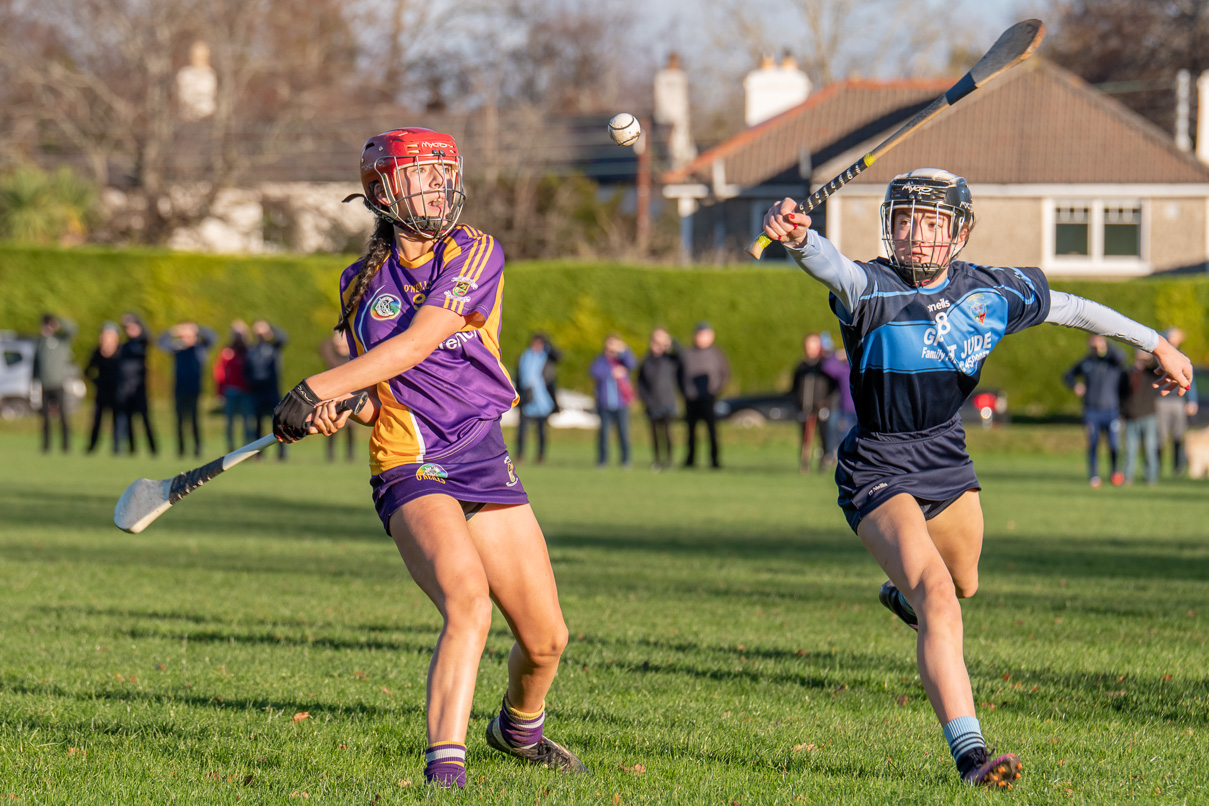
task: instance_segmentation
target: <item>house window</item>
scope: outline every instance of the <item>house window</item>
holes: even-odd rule
[[[1140,257],[1141,208],[1135,205],[1106,205],[1104,209],[1104,256]]]
[[[1055,210],[1055,256],[1090,256],[1089,230],[1090,210],[1087,206],[1060,206]]]
[[[1123,268],[1144,263],[1146,249],[1143,232],[1144,204],[1136,199],[1093,199],[1054,199],[1049,209],[1051,258],[1061,266],[1090,268],[1098,266]]]

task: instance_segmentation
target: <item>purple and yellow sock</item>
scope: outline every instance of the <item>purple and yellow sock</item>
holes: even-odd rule
[[[512,707],[505,696],[503,700],[498,721],[499,731],[504,741],[511,747],[518,749],[525,749],[537,745],[543,737],[544,711],[544,704],[538,711],[531,713],[522,712]]]
[[[433,743],[426,751],[425,781],[445,787],[464,788],[466,784],[465,763],[466,748],[464,743],[450,741]]]

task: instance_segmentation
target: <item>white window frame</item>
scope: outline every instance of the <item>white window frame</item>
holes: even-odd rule
[[[1147,199],[1135,197],[1085,196],[1047,196],[1042,199],[1042,242],[1043,268],[1047,273],[1068,274],[1109,275],[1113,274],[1130,275],[1150,273],[1148,233],[1149,229],[1150,204]],[[1118,207],[1136,207],[1139,211],[1139,256],[1104,256],[1105,208],[1109,206]],[[1057,207],[1087,207],[1089,214],[1089,254],[1085,256],[1055,255]]]

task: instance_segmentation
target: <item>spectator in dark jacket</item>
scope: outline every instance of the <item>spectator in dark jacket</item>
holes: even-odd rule
[[[263,429],[266,418],[271,427],[273,412],[281,396],[279,390],[282,367],[282,350],[288,342],[287,333],[264,320],[256,320],[252,326],[253,340],[247,347],[245,374],[253,404],[255,423],[255,439],[266,433]],[[286,454],[284,442],[278,442],[278,459],[284,459]]]
[[[635,396],[630,376],[637,363],[633,354],[620,336],[614,333],[606,338],[603,350],[589,367],[589,373],[595,384],[597,409],[601,420],[598,445],[598,466],[606,467],[608,458],[608,432],[611,425],[616,428],[622,467],[628,467],[630,463],[629,420],[629,407]]]
[[[94,386],[94,403],[93,422],[87,451],[91,453],[95,450],[99,440],[102,421],[106,412],[109,413],[113,439],[113,452],[118,454],[119,446],[117,438],[118,427],[117,394],[120,331],[116,323],[106,321],[100,330],[98,347],[93,351],[85,371],[86,376]]]
[[[716,424],[715,405],[718,395],[729,380],[730,370],[726,357],[715,344],[715,332],[707,322],[699,322],[696,327],[693,344],[681,353],[681,389],[685,399],[688,451],[684,466],[689,469],[695,465],[696,447],[696,427],[699,422],[704,422],[710,443],[711,465],[714,469],[720,469]]]
[[[116,398],[118,410],[118,442],[127,442],[131,454],[135,453],[134,419],[136,415],[141,416],[147,438],[150,454],[155,455],[157,451],[153,430],[149,420],[148,400],[146,378],[146,361],[148,345],[147,331],[140,317],[133,313],[126,313],[120,321],[126,337],[118,352],[118,375]]]
[[[202,455],[202,441],[198,415],[198,405],[202,390],[203,369],[208,363],[208,352],[217,339],[214,331],[190,320],[173,326],[159,337],[158,347],[174,357],[174,392],[178,442],[178,454],[183,457],[186,451],[185,428],[187,422],[192,432],[195,457]]]
[[[1140,444],[1144,453],[1144,477],[1147,484],[1152,485],[1157,482],[1159,471],[1159,449],[1157,415],[1157,404],[1161,396],[1154,386],[1158,364],[1150,353],[1137,349],[1133,368],[1122,376],[1121,399],[1121,409],[1124,420],[1125,446],[1124,478],[1126,484],[1132,484],[1135,478],[1138,454]]]
[[[648,351],[639,365],[637,380],[637,392],[644,405],[650,426],[654,458],[652,470],[670,469],[673,461],[671,425],[676,415],[680,367],[679,346],[666,329],[659,327],[652,331]]]
[[[1099,488],[1102,484],[1097,461],[1097,450],[1101,431],[1106,434],[1110,455],[1112,484],[1119,486],[1124,482],[1124,475],[1118,471],[1121,424],[1119,407],[1121,378],[1125,368],[1125,360],[1121,352],[1108,344],[1105,336],[1093,335],[1088,338],[1089,352],[1065,374],[1064,381],[1083,401],[1083,416],[1088,442],[1089,483],[1094,488]]]
[[[791,394],[797,409],[802,428],[799,461],[800,473],[809,473],[814,442],[816,433],[823,433],[823,447],[819,461],[820,471],[827,456],[828,441],[824,431],[829,427],[834,392],[837,387],[836,379],[825,370],[822,337],[817,333],[810,333],[803,340],[803,359],[795,369]]]
[[[72,354],[72,342],[77,332],[75,324],[69,320],[48,313],[42,317],[40,333],[36,344],[32,371],[33,378],[41,384],[41,410],[43,430],[42,451],[49,454],[51,447],[51,418],[58,417],[61,433],[61,447],[64,453],[69,450],[70,432],[66,409],[67,404],[65,387],[76,371]]]

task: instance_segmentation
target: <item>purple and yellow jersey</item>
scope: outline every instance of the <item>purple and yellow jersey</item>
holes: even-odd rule
[[[371,281],[350,319],[351,326],[346,333],[351,355],[357,356],[407,329],[421,306],[440,306],[467,317],[469,322],[413,368],[376,385],[382,407],[371,437],[371,470],[375,475],[395,466],[444,459],[475,442],[489,425],[517,402],[517,394],[501,358],[499,335],[501,326],[504,258],[502,249],[492,236],[461,224],[417,261],[407,262],[395,248]],[[348,267],[341,276],[341,299],[346,302],[360,263]]]

